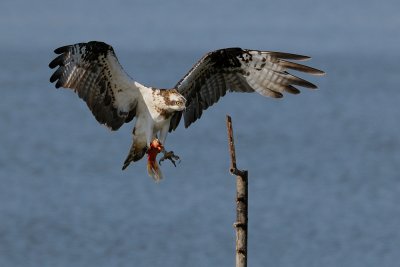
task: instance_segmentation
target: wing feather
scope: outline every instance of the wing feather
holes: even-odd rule
[[[325,74],[323,71],[307,66],[289,61],[288,60],[304,61],[311,58],[306,56],[287,53],[266,51],[250,50],[238,48],[227,48],[211,52],[202,57],[184,77],[179,81],[175,87],[186,99],[186,110],[175,113],[171,120],[170,131],[174,130],[177,128],[183,113],[185,122],[185,128],[201,117],[203,111],[218,101],[228,90],[232,92],[257,92],[262,95],[275,98],[282,98],[284,92],[295,94],[300,93],[300,90],[292,85],[314,89],[318,87],[314,84],[290,73],[286,70],[293,70],[302,72],[313,75],[321,75]]]
[[[86,103],[99,123],[104,124],[113,130],[118,129],[124,123],[132,120],[135,115],[139,93],[136,83],[127,75],[120,65],[112,47],[104,42],[91,41],[87,43],[80,43],[64,46],[53,50],[58,56],[50,62],[49,67],[54,68],[58,67],[50,78],[50,82],[55,84],[56,88],[62,87],[73,89]]]
[[[323,74],[325,73],[320,70],[304,65],[288,61],[284,60],[279,60],[279,64],[283,67],[285,68],[294,70],[302,72],[307,73],[314,75],[325,75]]]

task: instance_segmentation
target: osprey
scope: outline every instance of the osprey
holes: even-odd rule
[[[50,69],[58,67],[50,79],[51,83],[55,82],[55,88],[63,87],[73,89],[86,103],[98,122],[108,127],[112,130],[117,130],[125,123],[129,122],[136,116],[136,121],[133,130],[133,143],[122,168],[123,170],[132,162],[139,161],[147,152],[148,156],[148,173],[157,181],[163,177],[156,160],[157,153],[163,152],[165,156],[160,160],[169,159],[175,164],[175,160],[180,159],[172,151],[167,152],[164,147],[167,134],[177,128],[183,115],[186,128],[202,116],[203,111],[215,103],[228,92],[256,92],[264,96],[276,98],[281,98],[284,92],[295,94],[301,93],[295,86],[315,89],[317,86],[286,71],[290,69],[315,75],[324,75],[323,71],[287,60],[306,60],[310,57],[300,55],[278,52],[252,50],[237,48],[226,48],[207,53],[194,66],[172,89],[163,89],[148,87],[143,85],[129,77],[120,65],[112,47],[104,42],[92,41],[87,43],[79,43],[58,48],[54,51],[58,55],[49,65]]]

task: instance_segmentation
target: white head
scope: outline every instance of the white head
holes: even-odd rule
[[[174,111],[181,111],[185,109],[186,105],[186,99],[175,89],[174,89],[166,91],[168,92],[164,97],[165,104],[169,107],[167,108]]]

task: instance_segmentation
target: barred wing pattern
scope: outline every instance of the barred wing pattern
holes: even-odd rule
[[[297,94],[301,92],[294,85],[313,89],[317,88],[317,86],[305,80],[288,73],[287,70],[290,69],[314,75],[324,75],[323,71],[303,65],[289,61],[287,60],[306,60],[310,58],[306,56],[277,52],[251,50],[236,48],[227,48],[214,51],[207,54],[182,78],[175,87],[187,100],[186,110],[175,113],[171,120],[170,131],[175,130],[179,124],[182,114],[183,114],[186,128],[202,116],[202,112],[215,103],[228,91],[233,92],[256,92],[262,95],[270,97],[279,98],[283,97],[283,92]]]
[[[59,67],[50,78],[50,82],[56,82],[55,87],[71,88],[84,100],[94,115],[98,122],[105,125],[113,130],[120,128],[123,123],[131,121],[134,117],[136,112],[136,107],[139,95],[139,90],[134,86],[134,82],[124,71],[119,63],[112,47],[102,42],[93,41],[86,43],[81,43],[60,47],[54,51],[58,55],[49,65],[50,68]]]

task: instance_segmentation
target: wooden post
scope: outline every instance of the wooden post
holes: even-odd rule
[[[234,223],[234,227],[236,231],[236,267],[247,267],[247,243],[248,221],[248,174],[247,170],[241,170],[237,169],[236,162],[236,158],[233,134],[231,117],[227,114],[227,123],[228,139],[230,155],[230,172],[232,175],[236,175],[236,186],[237,190],[236,195],[237,213],[236,222]]]

